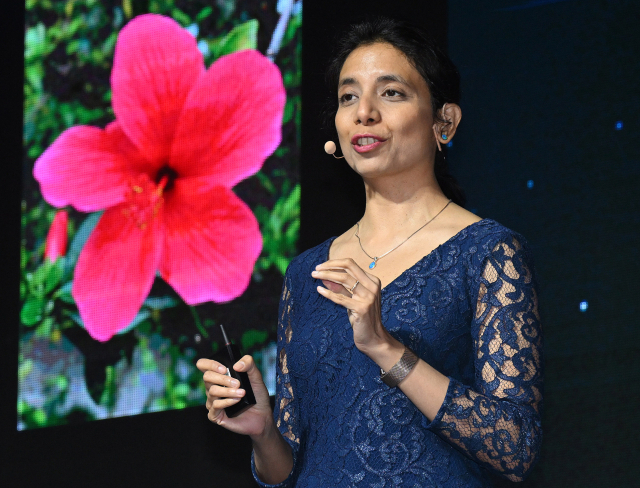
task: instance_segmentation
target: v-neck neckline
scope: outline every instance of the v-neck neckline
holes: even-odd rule
[[[491,219],[485,218],[472,223],[462,229],[454,235],[444,242],[440,244],[405,270],[384,286],[380,292],[384,294],[389,287],[394,284],[410,271],[422,264],[439,250],[444,247],[451,244],[461,236],[461,234],[465,233],[470,229],[478,224],[483,223],[485,225],[493,222]],[[331,246],[337,237],[336,235],[326,241],[326,251],[323,253],[327,261],[329,260]]]

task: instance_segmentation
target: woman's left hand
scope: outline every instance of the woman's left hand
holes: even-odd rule
[[[396,341],[383,326],[381,319],[381,281],[376,277],[366,272],[356,264],[352,258],[327,261],[317,266],[316,270],[311,273],[314,278],[322,280],[326,287],[318,286],[317,291],[323,296],[347,309],[348,317],[353,329],[355,345],[359,350],[368,355],[373,351]]]

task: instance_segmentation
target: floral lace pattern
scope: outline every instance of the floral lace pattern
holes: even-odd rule
[[[288,479],[278,485],[264,485],[253,471],[260,486],[290,486],[313,487],[337,486],[408,487],[419,486],[458,487],[491,486],[486,474],[488,470],[515,481],[525,478],[538,458],[542,434],[540,420],[542,400],[542,339],[531,256],[524,238],[487,218],[468,227],[415,264],[382,290],[382,321],[393,336],[416,352],[418,356],[451,379],[446,397],[435,419],[431,423],[398,388],[390,389],[379,380],[379,367],[354,347],[351,328],[344,309],[324,299],[314,290],[318,283],[310,274],[317,264],[326,260],[331,240],[300,255],[288,268],[281,301],[278,334],[278,372],[275,421],[294,454],[294,468]]]

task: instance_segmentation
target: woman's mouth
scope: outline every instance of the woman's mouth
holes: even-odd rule
[[[352,145],[358,153],[362,153],[370,151],[376,148],[386,141],[377,137],[366,135],[361,136],[355,136],[352,140]]]

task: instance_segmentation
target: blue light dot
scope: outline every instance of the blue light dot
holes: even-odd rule
[[[527,187],[528,189],[532,189],[534,186],[534,181],[532,180],[528,180],[527,183]]]
[[[618,130],[622,130],[623,126],[623,122],[621,121],[617,121],[615,125],[615,129]]]
[[[450,148],[454,145],[453,144],[452,141],[449,142],[445,145]]]
[[[588,302],[586,301],[581,301],[579,307],[581,312],[586,312],[588,308]]]

